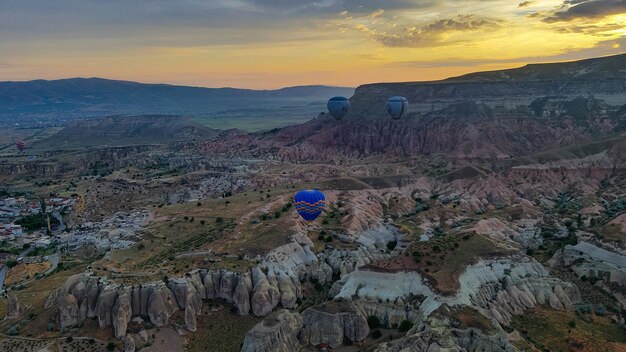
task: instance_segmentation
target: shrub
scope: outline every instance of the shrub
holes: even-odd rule
[[[601,304],[600,304],[596,306],[595,310],[595,314],[599,316],[605,316],[607,312],[607,310],[605,306]]]
[[[206,221],[204,220],[200,220],[200,224],[203,225],[205,225]]]
[[[114,342],[110,341],[109,341],[106,347],[108,351],[114,351],[115,347],[115,346]]]
[[[407,320],[403,320],[400,324],[398,329],[400,333],[401,332],[406,332],[412,328],[414,324],[411,321]]]
[[[6,334],[12,336],[18,335],[19,333],[19,329],[15,326],[11,326],[6,330]]]
[[[266,214],[261,214],[260,216],[260,220],[264,221],[268,219],[268,215]]]
[[[392,240],[392,241],[387,242],[387,249],[391,251],[395,249],[397,245],[397,241],[396,240]]]
[[[372,332],[372,338],[377,339],[381,337],[382,336],[382,332],[379,330],[377,329]]]
[[[218,225],[219,224],[223,223],[223,218],[221,217],[217,217],[215,221]]]
[[[437,245],[433,245],[432,247],[432,251],[435,253],[437,253],[441,252],[441,248]]]
[[[333,241],[333,237],[331,235],[327,235],[329,236],[326,236],[325,241],[327,242],[331,242]]]
[[[275,211],[274,214],[274,218],[278,219],[278,217],[279,219],[281,215],[281,211]]]
[[[576,326],[576,322],[574,320],[570,320],[568,323],[568,326],[571,328],[575,328]]]
[[[367,322],[370,329],[375,329],[379,327],[380,326],[380,322],[379,318],[373,315],[369,315],[367,319]]]
[[[201,202],[198,202],[197,205],[199,207],[202,205]]]
[[[66,343],[71,343],[73,341],[73,337],[71,336],[67,336],[65,340]]]

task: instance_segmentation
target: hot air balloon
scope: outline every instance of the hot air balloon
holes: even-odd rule
[[[408,110],[409,104],[407,99],[403,97],[399,96],[395,96],[388,99],[385,106],[387,111],[393,119],[400,119],[406,112]]]
[[[301,190],[295,194],[294,198],[294,202],[296,210],[303,219],[309,223],[313,221],[318,218],[325,206],[325,196],[321,191],[317,190]]]
[[[26,143],[22,140],[19,140],[15,142],[16,147],[17,147],[20,152],[24,151],[25,147],[26,147]]]
[[[331,115],[337,120],[339,120],[346,115],[350,108],[350,101],[345,97],[337,96],[330,99],[327,104],[327,108]]]

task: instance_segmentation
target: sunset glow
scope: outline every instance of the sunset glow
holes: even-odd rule
[[[374,1],[336,0],[294,1],[245,0],[181,1],[150,0],[124,1],[67,0],[43,1],[0,0],[0,80],[54,79],[80,76],[216,87],[272,88],[295,85],[316,84],[355,86],[368,82],[433,80],[475,71],[515,67],[534,62],[562,61],[621,53],[626,41],[626,5],[621,1],[522,1],[496,0],[422,1],[412,0]]]

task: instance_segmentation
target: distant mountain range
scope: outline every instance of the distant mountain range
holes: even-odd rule
[[[39,80],[20,82],[0,82],[0,118],[35,117],[61,117],[65,118],[114,115],[170,114],[189,115],[210,115],[226,110],[236,110],[250,108],[269,108],[289,106],[298,106],[305,107],[315,103],[320,104],[330,97],[336,95],[352,96],[355,88],[322,86],[318,85],[289,87],[275,90],[258,90],[227,88],[208,88],[181,86],[162,84],[151,84],[95,78],[72,78],[57,80]]]

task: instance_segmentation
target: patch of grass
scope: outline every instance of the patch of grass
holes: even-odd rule
[[[598,351],[612,350],[619,345],[626,343],[626,330],[620,326],[612,324],[608,317],[595,317],[589,322],[579,318],[572,312],[560,311],[540,307],[529,311],[522,315],[514,316],[511,324],[513,328],[519,331],[526,340],[540,350],[563,351],[573,350]]]
[[[193,334],[191,334],[186,350],[192,352],[230,352],[228,351],[237,352],[241,350],[241,344],[247,331],[263,319],[252,315],[241,316],[231,313],[229,306],[211,303],[214,307],[206,314],[198,315],[198,330]],[[204,303],[204,310],[208,303]]]

